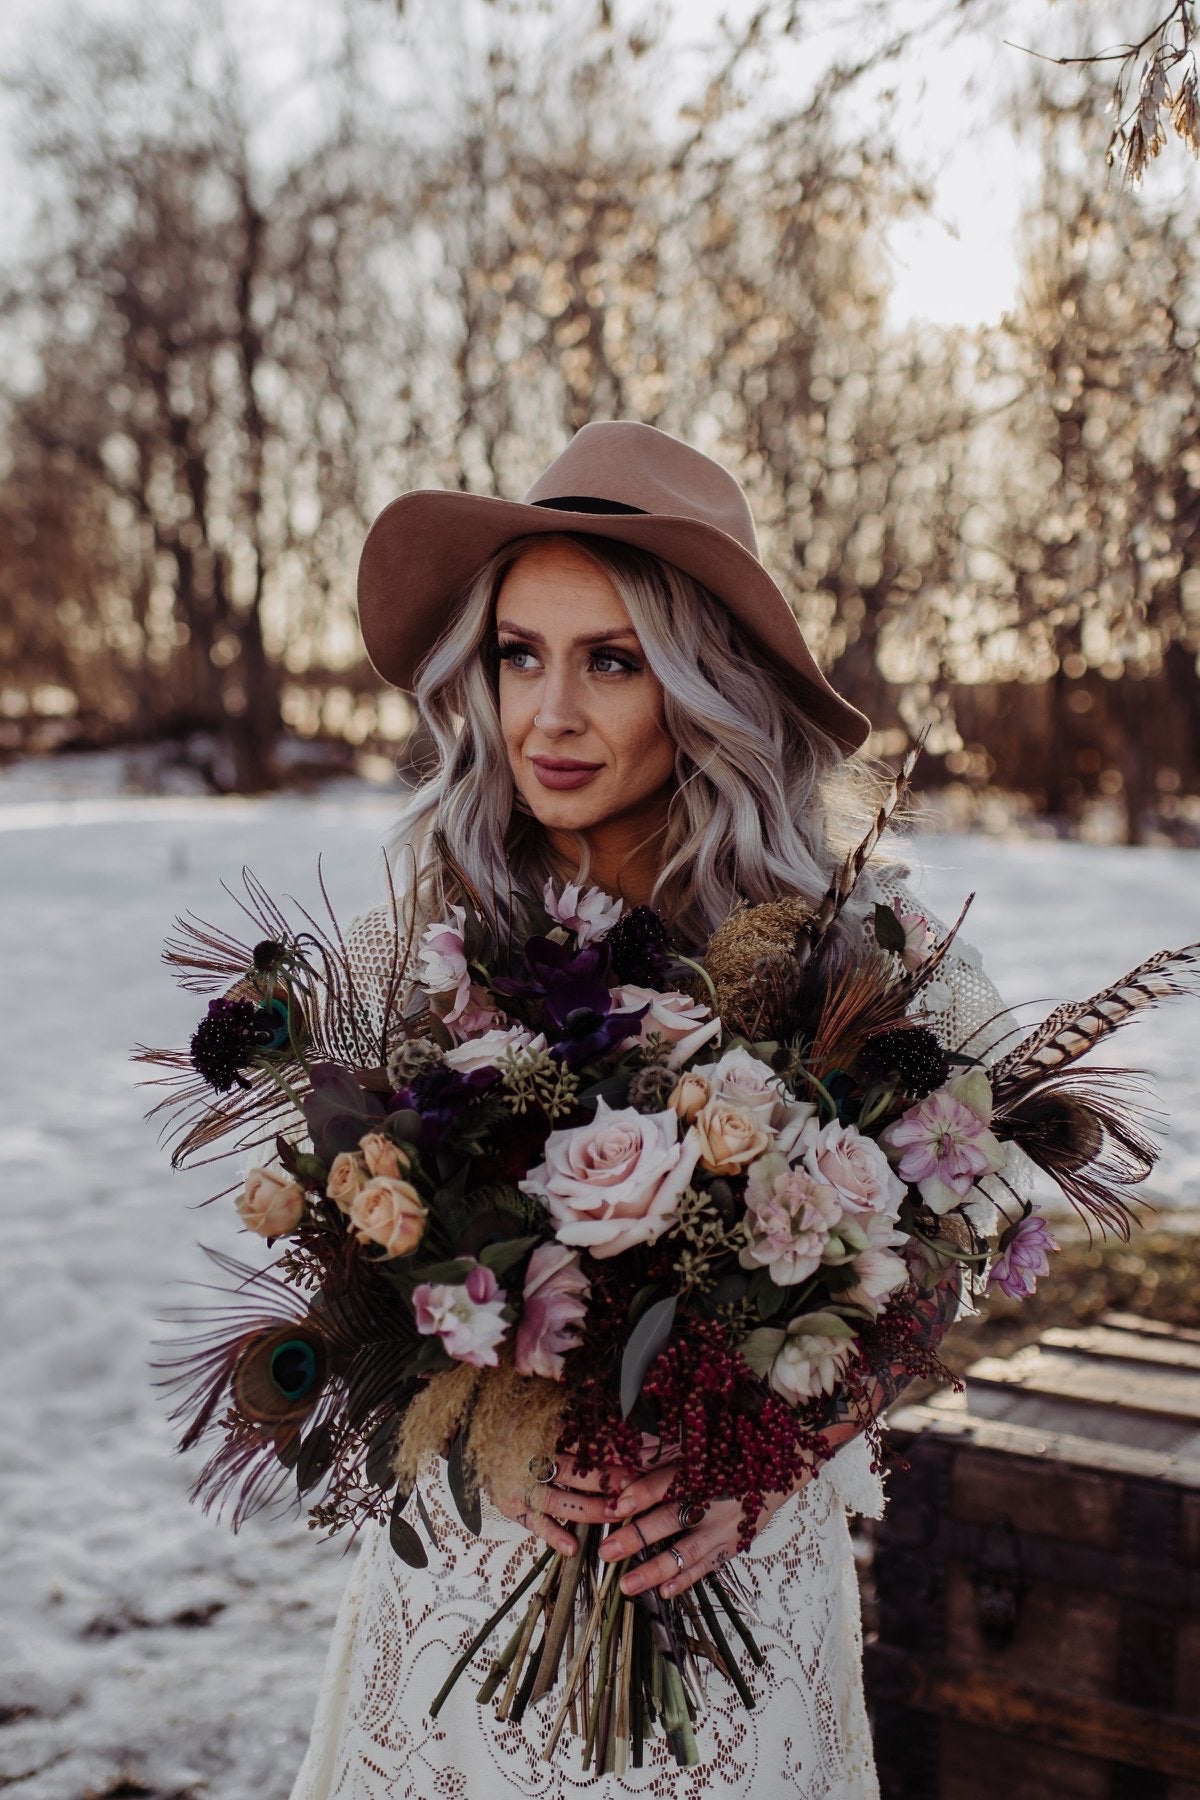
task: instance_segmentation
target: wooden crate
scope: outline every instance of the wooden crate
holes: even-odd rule
[[[1200,1333],[1172,1330],[1123,1315],[1110,1315],[1096,1328],[1047,1331],[1038,1343],[1007,1359],[984,1359],[969,1370],[966,1396],[943,1395],[893,1414],[888,1442],[911,1466],[895,1471],[874,1557],[880,1633],[865,1655],[883,1800],[1200,1800]]]

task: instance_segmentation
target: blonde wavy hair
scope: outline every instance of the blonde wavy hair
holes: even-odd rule
[[[393,847],[416,858],[419,918],[430,919],[463,895],[453,864],[497,913],[516,924],[525,906],[539,904],[546,877],[577,876],[553,863],[542,831],[516,789],[501,728],[494,612],[500,585],[526,549],[558,540],[581,548],[610,579],[636,630],[647,665],[662,685],[665,728],[675,745],[676,787],[669,806],[661,865],[650,902],[670,924],[680,947],[699,948],[736,906],[796,895],[816,905],[849,843],[860,837],[881,793],[879,778],[861,757],[849,758],[809,717],[729,611],[700,582],[648,552],[581,533],[515,538],[481,568],[457,598],[448,625],[418,671],[414,695],[432,744],[432,760],[402,813]],[[587,880],[590,851],[580,836],[578,877]],[[834,955],[849,926],[848,919],[830,947]]]

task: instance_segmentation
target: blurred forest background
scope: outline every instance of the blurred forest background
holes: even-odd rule
[[[1124,840],[1200,843],[1200,243],[1195,226],[1195,64],[1146,60],[1190,27],[1190,6],[844,4],[839,0],[743,5],[683,59],[662,8],[567,0],[325,0],[327,53],[296,81],[283,58],[249,64],[216,9],[111,9],[27,40],[8,82],[23,227],[0,267],[0,756],[154,742],[199,765],[214,790],[265,791],[310,765],[395,757],[412,724],[405,698],[382,689],[362,656],[353,617],[353,573],[366,524],[396,491],[429,484],[516,495],[587,419],[634,416],[686,437],[732,466],[751,493],[765,549],[835,683],[878,722],[873,748],[888,755],[932,718],[925,772],[969,820],[995,795],[1084,834],[1102,816]],[[1005,74],[978,106],[1010,108],[1015,141],[1035,145],[1039,175],[1021,226],[1019,301],[990,327],[895,325],[883,233],[931,202],[905,99],[932,31],[987,34]],[[1129,34],[1169,26],[1134,59],[1065,68],[1002,46],[1014,19],[1047,55]],[[1130,74],[1122,142],[1108,171],[1113,79]],[[972,100],[931,90],[925,104],[957,106],[970,133]]]

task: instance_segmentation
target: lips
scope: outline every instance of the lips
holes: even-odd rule
[[[534,757],[530,759],[539,784],[552,789],[570,789],[584,786],[599,773],[603,765],[587,763],[574,759]]]

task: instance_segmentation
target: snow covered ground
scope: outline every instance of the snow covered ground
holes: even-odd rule
[[[182,1043],[200,1008],[158,965],[158,947],[177,909],[235,922],[216,885],[249,862],[272,888],[312,900],[318,850],[343,918],[376,894],[379,849],[394,811],[389,800],[352,788],[313,799],[259,802],[120,797],[99,780],[85,797],[36,779],[0,784],[0,1160],[4,1176],[0,1390],[0,1782],[23,1800],[76,1800],[106,1794],[272,1800],[286,1795],[301,1757],[331,1621],[348,1570],[339,1545],[317,1540],[297,1521],[252,1524],[238,1538],[185,1503],[190,1470],[171,1454],[171,1433],[148,1369],[163,1307],[189,1297],[178,1283],[207,1276],[195,1239],[245,1252],[230,1206],[189,1211],[222,1183],[204,1170],[173,1176],[141,1116],[147,1100],[127,1059],[132,1042]],[[1200,854],[942,838],[924,845],[928,902],[950,917],[970,886],[979,889],[969,933],[1008,1000],[1041,1003],[1092,990],[1156,947],[1200,938]],[[1119,1050],[1152,1068],[1175,1125],[1153,1188],[1164,1210],[1195,1213],[1200,1186],[1200,1010],[1179,1001],[1125,1035]]]

